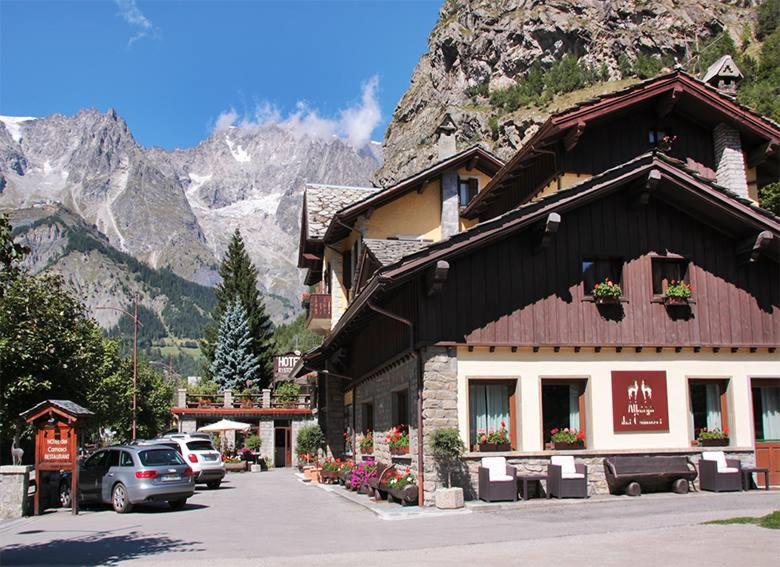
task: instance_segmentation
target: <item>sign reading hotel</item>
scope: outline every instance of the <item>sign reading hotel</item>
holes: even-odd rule
[[[68,429],[67,432],[62,438],[43,437],[44,443],[42,449],[42,461],[48,465],[56,465],[64,467],[70,466],[72,460],[70,450],[72,432]]]
[[[666,375],[666,371],[612,371],[612,388],[613,422],[615,432],[635,432],[668,431],[668,407]]]
[[[288,376],[300,359],[300,355],[293,353],[289,353],[281,355],[275,357],[275,373],[279,376]]]

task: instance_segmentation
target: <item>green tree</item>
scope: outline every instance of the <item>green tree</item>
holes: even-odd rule
[[[259,363],[258,377],[263,385],[269,383],[272,376],[272,361],[274,352],[272,326],[257,288],[257,270],[249,258],[240,232],[237,228],[231,239],[225,256],[218,270],[223,281],[216,288],[217,304],[212,314],[214,321],[220,321],[231,302],[238,298],[245,310],[252,343],[251,348]],[[206,329],[202,349],[210,367],[214,359],[219,329],[213,324]]]
[[[302,314],[289,323],[278,325],[274,332],[274,341],[277,353],[282,353],[296,351],[306,352],[315,348],[321,344],[322,340],[321,336],[311,332],[306,326],[306,315]]]
[[[772,184],[766,185],[759,190],[759,202],[762,207],[771,211],[776,215],[780,216],[780,181],[779,181]]]
[[[249,330],[246,311],[240,301],[237,299],[229,305],[221,320],[218,337],[213,360],[210,367],[210,372],[216,382],[223,388],[235,389],[244,387],[245,382],[256,379],[260,370],[260,364],[258,359],[252,351],[252,338]]]
[[[774,32],[780,23],[780,0],[764,0],[759,6],[757,10],[757,17],[756,36],[760,41]]]
[[[296,439],[296,450],[299,455],[306,454],[316,455],[319,449],[325,447],[326,440],[323,432],[318,424],[312,424],[301,428],[298,433]]]
[[[8,217],[4,214],[0,214],[0,297],[2,297],[5,289],[20,272],[20,264],[24,257],[30,250],[26,247],[13,241],[12,236],[12,229]]]

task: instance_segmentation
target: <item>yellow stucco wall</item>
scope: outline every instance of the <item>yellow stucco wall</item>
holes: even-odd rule
[[[573,186],[592,177],[592,175],[585,173],[580,173],[566,172],[561,175],[561,189],[565,189]],[[557,179],[553,179],[533,198],[538,199],[554,193],[558,190],[558,184]]]
[[[754,443],[750,385],[750,378],[780,377],[780,363],[776,354],[769,353],[725,352],[721,353],[684,351],[680,353],[668,352],[656,353],[654,349],[635,352],[616,353],[614,349],[606,349],[601,352],[554,352],[550,349],[541,349],[538,353],[521,349],[514,353],[507,349],[498,349],[493,353],[479,348],[471,352],[464,348],[458,348],[458,408],[459,426],[464,442],[468,442],[468,380],[478,378],[517,378],[516,412],[519,438],[518,451],[542,451],[541,379],[546,378],[587,378],[586,411],[587,448],[594,450],[683,449],[690,448],[693,435],[689,415],[690,410],[689,379],[728,379],[728,423],[731,447],[752,447]],[[669,432],[645,433],[613,433],[611,374],[612,370],[666,370],[669,419]]]
[[[440,184],[438,180],[427,183],[422,193],[412,191],[376,209],[371,216],[364,223],[364,237],[368,238],[383,239],[397,235],[412,236],[435,241],[441,240],[441,203]]]

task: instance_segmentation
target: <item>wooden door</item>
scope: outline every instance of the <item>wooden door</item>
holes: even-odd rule
[[[766,431],[767,412],[772,412],[776,420],[777,412],[777,400],[773,404],[773,408],[768,408],[767,402],[769,397],[780,398],[780,379],[752,379],[751,384],[755,440],[755,450],[756,466],[767,468],[769,472],[769,486],[780,486],[780,439],[775,431],[770,432]],[[764,487],[764,474],[756,475],[759,486]],[[774,430],[778,429],[775,422]]]
[[[291,428],[287,427],[285,430],[285,467],[291,467],[293,462],[292,459],[292,449],[291,432]]]
[[[769,480],[770,486],[780,486],[780,442],[760,442],[756,441],[756,467],[764,467],[769,469]],[[756,476],[760,487],[764,488],[764,475],[762,474]]]

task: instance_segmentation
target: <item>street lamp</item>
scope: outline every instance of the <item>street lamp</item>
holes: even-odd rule
[[[136,426],[137,404],[137,353],[138,331],[138,324],[143,327],[138,318],[138,302],[137,297],[133,297],[133,314],[121,308],[106,306],[98,306],[94,309],[114,310],[125,314],[133,320],[134,327],[133,348],[133,390],[132,413],[132,440],[136,441]]]

